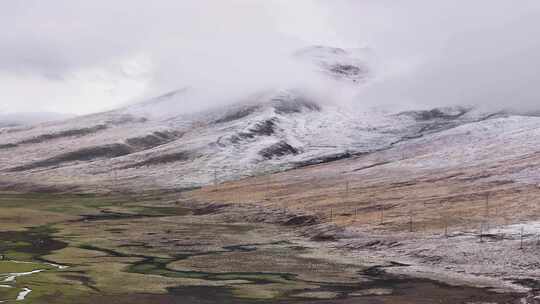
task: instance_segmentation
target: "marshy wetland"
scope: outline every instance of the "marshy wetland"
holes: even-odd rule
[[[1,193],[0,198],[0,252],[3,256],[0,266],[0,301],[29,303],[260,303],[515,303],[520,296],[516,294],[499,294],[486,289],[447,285],[427,280],[388,275],[384,270],[389,264],[374,265],[340,258],[339,254],[328,249],[325,243],[309,241],[298,233],[297,227],[237,220],[226,207],[215,208],[201,207],[186,201],[179,193],[136,195],[111,195],[105,196],[65,194],[35,194]]]

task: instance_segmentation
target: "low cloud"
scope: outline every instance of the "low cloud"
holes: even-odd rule
[[[0,89],[1,109],[9,111],[48,111],[86,113],[116,106],[125,102],[188,86],[206,89],[211,97],[202,104],[189,106],[189,110],[205,107],[268,87],[310,87],[326,94],[325,98],[351,102],[360,106],[399,105],[405,107],[429,107],[462,104],[529,110],[538,110],[538,84],[540,80],[536,68],[540,62],[540,41],[536,39],[540,21],[540,5],[539,1],[523,0],[518,3],[501,0],[455,1],[446,2],[422,0],[401,1],[379,0],[299,0],[295,1],[275,0],[256,1],[250,0],[144,1],[140,0],[96,1],[7,1],[0,5],[0,26],[5,29],[0,35]],[[334,87],[335,83],[324,84],[312,70],[292,59],[290,55],[300,48],[315,44],[352,48],[368,47],[374,55],[371,67],[375,78],[352,94],[347,87]]]
[[[333,22],[337,32],[342,33],[345,41],[362,41],[372,47],[379,56],[378,79],[364,89],[357,102],[372,104],[396,104],[412,107],[425,107],[464,104],[496,108],[510,108],[527,111],[539,109],[540,92],[538,88],[540,76],[536,69],[540,63],[540,42],[537,38],[540,25],[540,2],[525,0],[518,3],[500,0],[458,1],[441,2],[424,0],[400,1],[368,1],[339,1],[328,5],[331,14],[341,16]]]

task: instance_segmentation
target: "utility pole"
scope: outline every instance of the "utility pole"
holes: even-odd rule
[[[413,214],[411,209],[409,212],[409,232],[413,232]]]
[[[271,199],[270,190],[271,179],[271,175],[269,174],[268,174],[268,179],[266,183],[266,197],[269,201]]]
[[[489,229],[489,191],[486,195],[485,206],[485,219],[487,226],[488,231]]]
[[[347,203],[349,194],[349,181],[346,181],[345,198],[345,203]]]
[[[523,249],[523,242],[524,232],[524,228],[522,225],[521,229],[520,238],[520,249]]]
[[[482,244],[483,240],[483,223],[481,223],[480,226],[480,241]]]
[[[444,233],[445,237],[448,237],[448,223],[446,217],[444,220],[444,226],[445,228]]]
[[[112,194],[117,186],[117,172],[115,168],[112,168],[111,171],[111,178],[112,180],[110,190]]]
[[[448,222],[444,212],[444,203],[445,202],[441,201],[441,213],[440,215],[444,225],[444,233],[445,237],[448,237]]]

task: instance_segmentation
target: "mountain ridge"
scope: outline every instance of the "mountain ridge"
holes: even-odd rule
[[[361,108],[337,103],[299,88],[269,89],[249,94],[232,102],[222,103],[228,96],[215,101],[215,107],[194,112],[185,111],[184,103],[216,98],[204,90],[186,86],[158,96],[112,110],[0,133],[0,179],[5,185],[28,184],[41,184],[59,188],[99,189],[106,191],[113,189],[133,190],[189,188],[334,161],[391,149],[406,142],[431,138],[447,130],[500,117],[513,117],[510,113],[481,110],[473,107],[461,106],[402,111],[394,108]],[[348,51],[343,49],[317,46],[298,51],[294,56],[309,62],[313,68],[331,83],[338,82],[345,86],[360,86],[371,79],[374,73],[369,64],[369,50]],[[347,65],[357,67],[337,72],[333,67]]]
[[[389,148],[400,142],[417,138],[481,119],[483,114],[468,108],[437,109],[431,117],[418,118],[423,112],[409,112],[355,111],[334,105],[317,103],[294,91],[277,91],[272,94],[262,94],[259,100],[196,113],[167,116],[158,118],[145,116],[132,111],[129,107],[52,124],[46,127],[0,136],[0,169],[5,175],[17,180],[46,181],[52,176],[54,183],[76,185],[67,181],[94,179],[98,184],[123,188],[131,188],[127,181],[134,180],[155,188],[186,188],[213,183],[216,172],[220,181],[232,180],[245,177],[290,169],[364,154]],[[175,99],[177,95],[163,95]],[[456,116],[450,115],[456,111],[461,114]],[[168,182],[157,182],[162,178]],[[113,183],[112,174],[117,180]]]

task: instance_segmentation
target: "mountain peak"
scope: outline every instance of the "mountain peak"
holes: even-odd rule
[[[295,56],[301,60],[314,64],[318,71],[336,80],[343,80],[355,83],[364,83],[370,76],[371,70],[368,64],[369,50],[365,49],[346,50],[341,48],[331,47],[318,45],[305,48],[300,50],[295,53]]]

